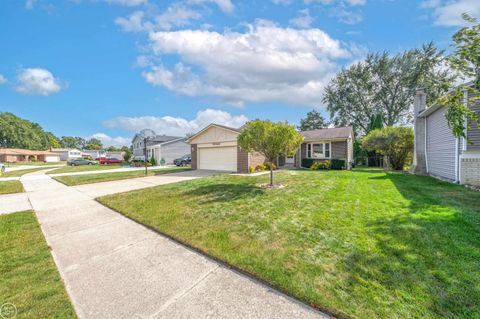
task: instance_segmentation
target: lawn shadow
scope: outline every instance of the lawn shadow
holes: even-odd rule
[[[235,183],[222,183],[218,184],[214,184],[196,187],[195,189],[185,191],[185,196],[195,196],[200,203],[226,202],[246,198],[252,199],[256,197],[264,195],[265,191],[258,187],[253,184]]]
[[[426,177],[387,172],[384,176],[368,177],[373,180],[390,180],[399,192],[407,201],[407,213],[382,214],[366,224],[368,239],[373,241],[375,253],[366,245],[356,245],[354,250],[344,258],[343,265],[349,274],[348,285],[354,291],[363,281],[374,282],[375,286],[388,292],[382,302],[395,303],[401,297],[405,313],[398,313],[397,316],[440,317],[463,317],[467,318],[480,317],[480,194],[459,186]],[[429,312],[423,314],[421,307]]]

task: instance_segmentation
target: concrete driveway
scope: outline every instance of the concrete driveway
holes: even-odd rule
[[[37,215],[42,229],[67,290],[79,318],[319,318],[325,315],[247,276],[237,273],[206,257],[148,229],[96,202],[92,197],[105,194],[102,188],[111,188],[110,192],[137,189],[212,175],[216,172],[194,171],[91,185],[95,192],[82,187],[69,187],[57,182],[40,172],[33,173],[22,180],[29,199]],[[158,205],[169,205],[167,200]]]

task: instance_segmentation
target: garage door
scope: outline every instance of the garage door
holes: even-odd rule
[[[237,147],[215,147],[213,148],[199,148],[199,169],[213,170],[230,171],[232,172],[237,171]]]

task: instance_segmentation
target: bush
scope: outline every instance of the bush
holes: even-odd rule
[[[268,162],[264,165],[266,168],[266,170],[270,170],[270,165],[272,166],[272,170],[276,170],[277,168],[275,164],[273,163],[268,163]]]
[[[346,162],[345,160],[337,159],[333,159],[331,162],[331,166],[330,164],[331,169],[337,170],[341,170],[346,168]]]
[[[267,168],[267,166],[263,164],[257,164],[255,168],[255,171],[258,172],[265,171]]]
[[[161,166],[164,166],[166,164],[166,160],[162,157],[160,163]]]
[[[331,164],[329,160],[324,160],[326,161],[318,162],[313,163],[311,167],[309,168],[312,170],[324,170],[329,169]]]
[[[252,165],[250,165],[248,169],[249,173],[253,173],[255,171],[255,167]]]
[[[313,165],[314,161],[313,159],[304,158],[303,160],[302,158],[302,167],[309,168]]]
[[[156,165],[156,161],[154,157],[152,156],[149,162],[151,165],[151,166],[155,166]]]
[[[144,161],[140,160],[133,160],[130,165],[134,167],[144,167],[145,165]],[[147,162],[147,167],[151,166],[153,165],[149,162]]]
[[[389,127],[373,130],[368,135],[363,138],[363,147],[368,150],[377,152],[388,157],[389,162],[393,169],[397,170],[401,170],[404,168],[406,161],[410,158],[413,151],[414,136],[413,129],[408,127]]]

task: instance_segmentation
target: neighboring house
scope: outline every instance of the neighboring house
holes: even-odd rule
[[[199,132],[188,139],[187,142],[191,145],[192,167],[194,169],[214,170],[245,173],[249,172],[249,166],[254,166],[265,163],[265,158],[257,152],[246,152],[239,147],[237,139],[242,130],[215,124],[210,124]],[[344,159],[350,169],[353,158],[353,130],[350,128],[332,128],[303,132],[299,132],[305,137],[305,141],[293,157],[285,158],[279,158],[277,161],[278,166],[289,166],[302,167],[302,159],[310,158],[316,161],[320,161],[334,159]]]
[[[184,155],[190,154],[190,145],[186,143],[186,138],[173,136],[161,135],[156,135],[147,140],[147,160],[150,160],[153,156],[158,166],[164,160],[166,164],[172,164],[174,159],[178,158]],[[145,149],[144,138],[137,133],[132,140],[133,158],[137,160],[144,160]]]
[[[83,154],[82,155],[82,151],[79,150],[74,148],[56,148],[58,149],[52,148],[51,151],[59,154],[60,156],[60,160],[63,161],[67,161],[73,159],[82,158]]]
[[[50,162],[60,162],[60,156],[57,152],[44,151],[28,150],[24,149],[2,148],[0,151],[0,162],[29,162],[33,161]]]
[[[82,152],[82,156],[88,156],[94,159],[101,157],[106,157],[107,154],[105,150],[85,150],[85,149],[80,152]]]
[[[109,157],[121,160],[125,159],[124,158],[124,156],[125,152],[121,151],[107,151],[106,153],[106,157]]]
[[[464,184],[480,186],[480,130],[475,122],[469,120],[467,124],[470,129],[466,131],[467,139],[461,138],[457,138],[453,135],[445,117],[446,109],[439,104],[426,108],[426,95],[424,90],[417,90],[414,105],[414,116],[415,142],[413,163],[411,171],[417,174],[429,175],[434,177]],[[480,115],[480,100],[471,106],[468,101],[472,96],[465,94],[464,102],[468,107]]]

